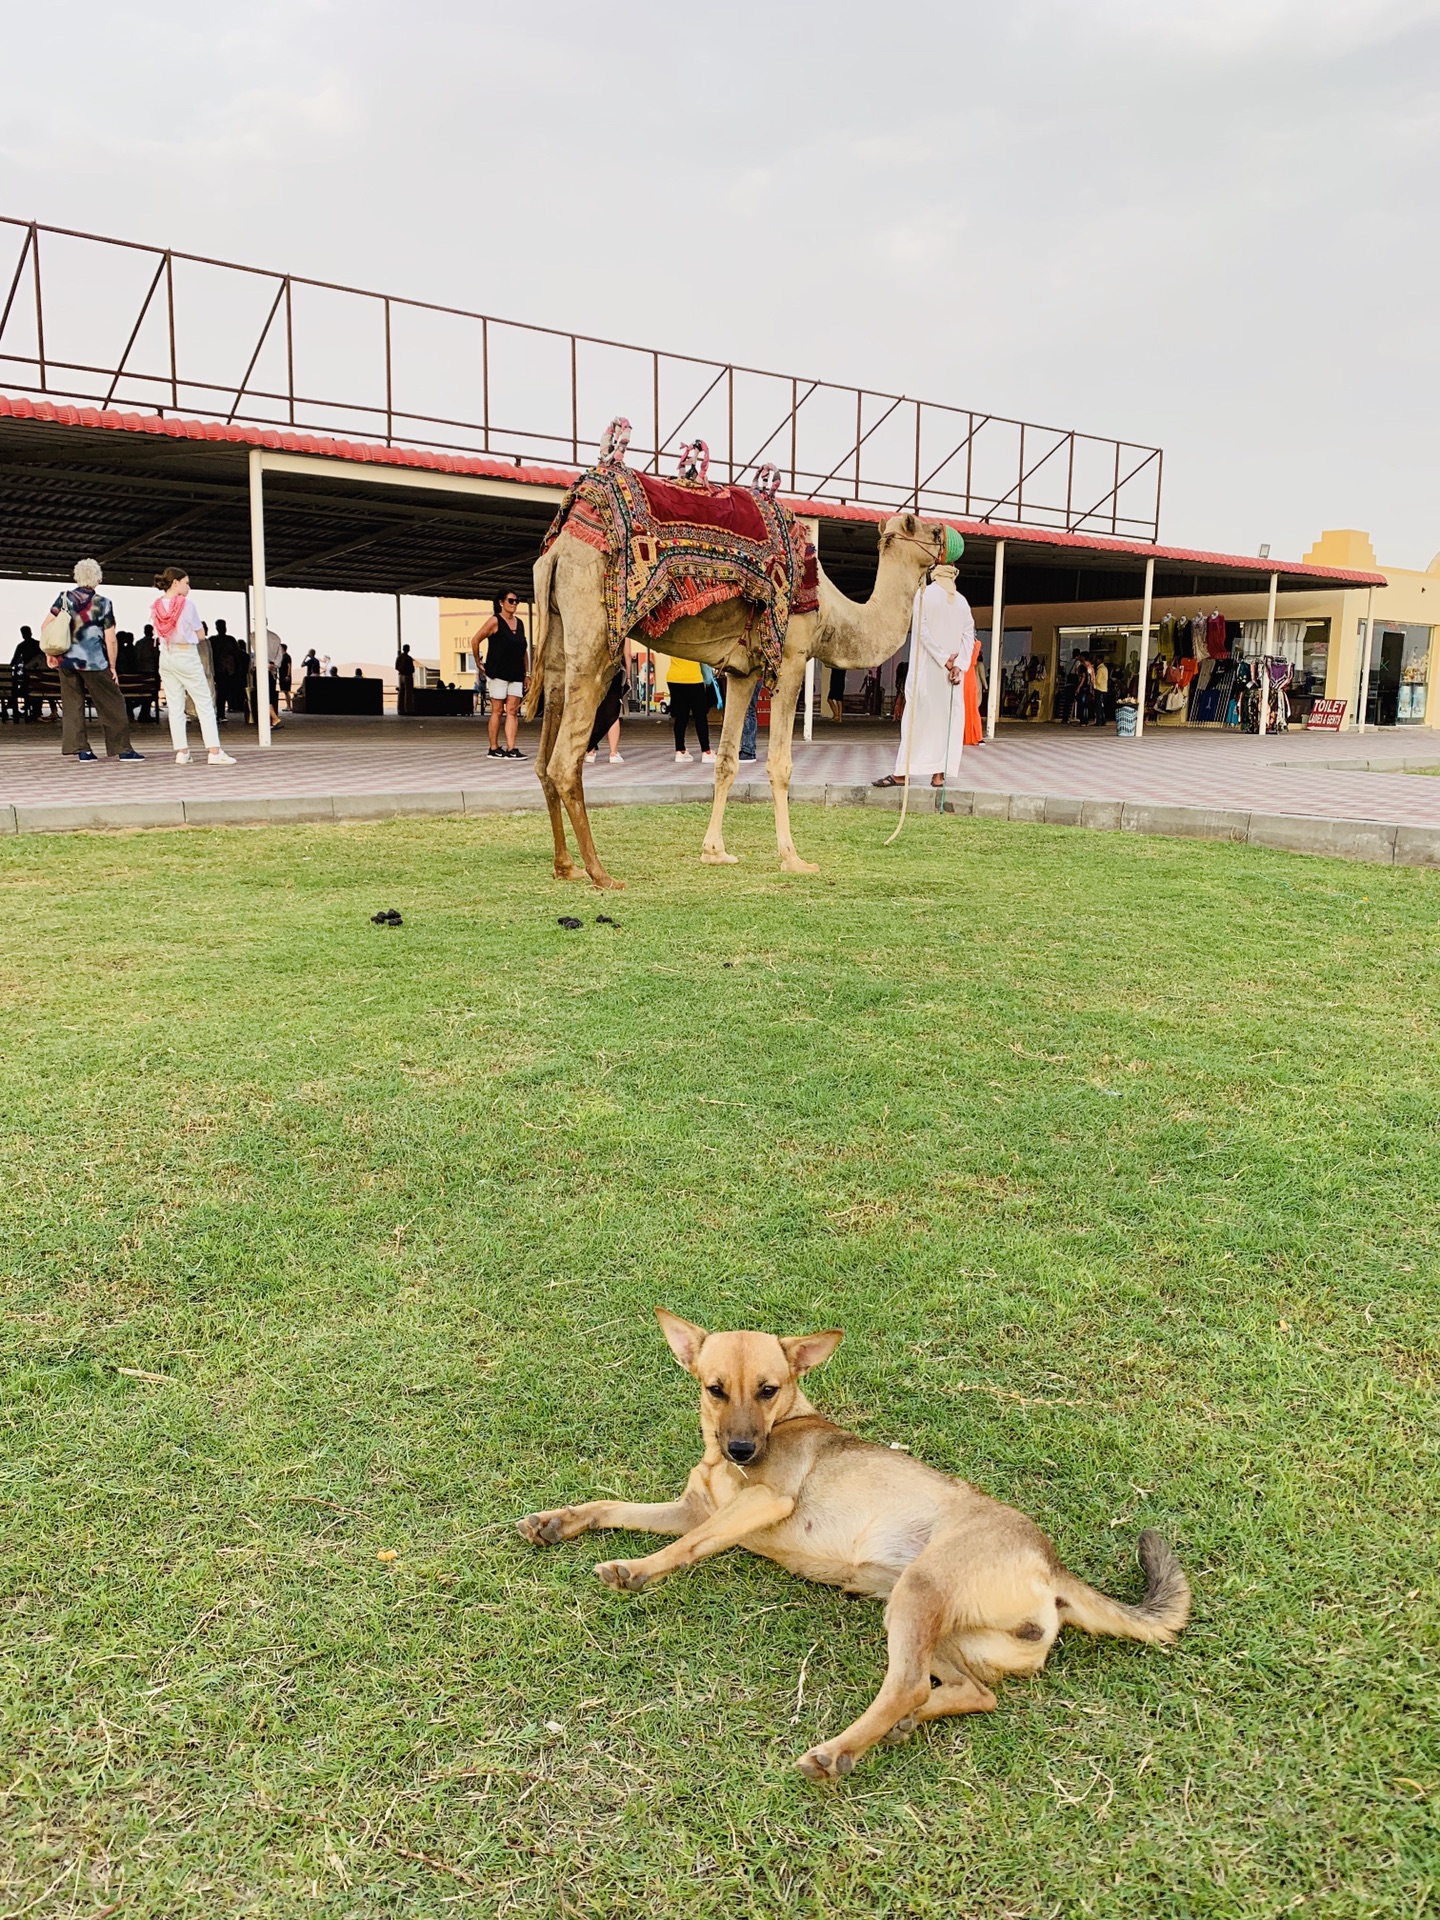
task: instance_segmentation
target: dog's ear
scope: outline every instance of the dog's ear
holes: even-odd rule
[[[844,1337],[843,1330],[829,1330],[808,1335],[781,1339],[780,1343],[786,1355],[793,1375],[800,1376],[829,1359]]]
[[[679,1364],[687,1371],[694,1372],[700,1350],[708,1337],[706,1330],[664,1309],[658,1307],[655,1311],[666,1340]]]

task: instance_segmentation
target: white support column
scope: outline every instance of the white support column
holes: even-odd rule
[[[1268,732],[1271,685],[1268,667],[1264,663],[1274,656],[1274,636],[1278,575],[1272,572],[1270,577],[1264,649],[1260,682],[1260,704],[1258,734],[1262,739]]]
[[[1134,738],[1143,737],[1153,606],[1153,595],[1155,560],[1152,554],[1147,560],[1145,575],[1137,689],[1138,699]],[[1057,670],[1058,674],[1058,650],[1057,646]]]
[[[269,693],[268,615],[267,611],[263,487],[263,450],[253,446],[249,453],[249,471],[253,628],[252,648],[255,677],[255,694],[257,718],[257,744],[264,749],[271,746]]]
[[[1366,614],[1362,647],[1360,680],[1356,719],[1358,730],[1363,733],[1367,728],[1368,695],[1373,648],[1374,614],[1374,586],[1368,589]]]
[[[994,580],[992,600],[991,644],[987,696],[986,739],[995,738],[1000,703],[1000,671],[1003,658],[1005,541],[1001,539],[996,544],[994,559]]]

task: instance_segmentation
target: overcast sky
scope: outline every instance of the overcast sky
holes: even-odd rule
[[[945,8],[740,0],[727,6],[346,0],[66,4],[6,9],[0,211],[528,319],[1161,444],[1166,454],[1162,539],[1297,557],[1325,526],[1369,528],[1382,561],[1424,567],[1440,546],[1434,334],[1440,281],[1433,235],[1440,140],[1440,0],[953,0]],[[59,81],[82,88],[84,122],[58,147],[53,132]]]

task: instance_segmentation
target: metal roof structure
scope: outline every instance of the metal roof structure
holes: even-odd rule
[[[82,552],[98,557],[111,583],[147,586],[158,567],[183,560],[198,588],[242,590],[252,582],[249,463],[252,449],[263,449],[266,573],[268,585],[467,598],[525,586],[541,540],[575,468],[537,465],[483,455],[428,451],[243,425],[65,405],[0,394],[0,574],[63,581]],[[1079,604],[1136,597],[1147,561],[1155,561],[1154,590],[1159,596],[1265,592],[1273,575],[1280,593],[1384,585],[1384,575],[944,515],[966,537],[961,586],[977,604],[987,605],[995,547],[1005,541],[1008,604]],[[834,584],[853,597],[866,597],[876,566],[876,527],[894,508],[792,497],[790,505],[819,522],[821,559]]]

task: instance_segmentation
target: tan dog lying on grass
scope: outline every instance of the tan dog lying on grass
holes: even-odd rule
[[[1174,1554],[1153,1530],[1141,1533],[1137,1548],[1148,1586],[1138,1606],[1111,1600],[1065,1569],[1050,1541],[1028,1517],[904,1454],[866,1441],[819,1416],[800,1388],[800,1377],[830,1357],[844,1335],[834,1330],[785,1340],[753,1330],[712,1334],[662,1309],[657,1315],[675,1357],[700,1383],[704,1453],[679,1500],[663,1504],[599,1501],[528,1516],[517,1524],[525,1539],[542,1546],[607,1527],[681,1536],[672,1544],[636,1561],[606,1561],[594,1570],[608,1586],[631,1593],[737,1544],[804,1577],[884,1600],[889,1662],[882,1688],[868,1709],[843,1733],[802,1756],[798,1768],[814,1781],[844,1776],[876,1742],[900,1743],[919,1722],[996,1707],[992,1685],[1004,1676],[1038,1673],[1063,1626],[1168,1644],[1188,1621],[1190,1586]]]

